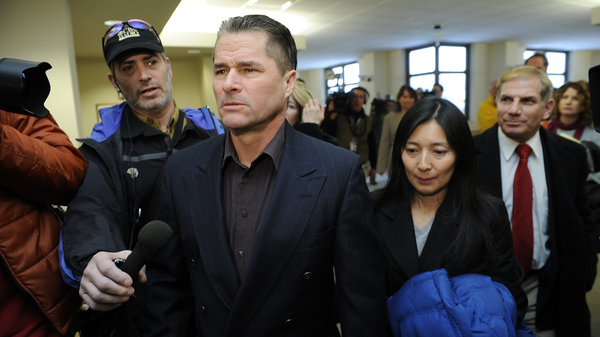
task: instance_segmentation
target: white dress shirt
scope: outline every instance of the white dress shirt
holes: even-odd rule
[[[532,177],[533,193],[533,201],[532,206],[534,247],[533,248],[533,258],[531,268],[533,270],[541,269],[545,264],[550,253],[548,238],[548,191],[545,172],[543,151],[539,131],[525,143],[533,149],[528,159],[528,168]],[[500,128],[498,134],[500,149],[500,157],[502,181],[502,196],[512,225],[513,195],[513,183],[514,177],[519,161],[519,156],[516,152],[516,148],[520,143],[516,142],[505,135]]]

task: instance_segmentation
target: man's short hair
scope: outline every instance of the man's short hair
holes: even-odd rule
[[[553,95],[553,87],[552,83],[545,72],[539,69],[532,66],[522,66],[510,70],[501,76],[497,83],[498,92],[497,93],[497,100],[500,97],[502,89],[503,84],[508,81],[513,79],[520,78],[536,78],[541,81],[540,94],[544,105],[546,105]]]
[[[544,62],[544,66],[547,68],[549,65],[549,63],[547,57],[542,53],[536,53],[531,56],[525,61],[524,65],[528,65],[526,64],[532,59],[538,57],[542,58]]]
[[[267,40],[265,48],[266,54],[275,60],[277,64],[279,72],[282,74],[289,70],[295,70],[297,66],[297,50],[295,42],[288,28],[279,22],[264,15],[248,15],[240,17],[233,17],[222,22],[217,35],[217,43],[221,36],[227,33],[238,33],[252,31],[257,31],[266,34]],[[213,52],[213,62],[214,60],[214,50]]]
[[[352,96],[352,93],[353,95],[355,90],[359,90],[363,91],[363,92],[365,96],[365,104],[369,97],[370,95],[367,89],[363,87],[359,86],[352,88],[350,92]]]

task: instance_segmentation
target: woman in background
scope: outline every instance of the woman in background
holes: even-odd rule
[[[400,122],[394,141],[390,179],[385,188],[374,192],[376,213],[384,246],[387,252],[387,265],[386,286],[390,301],[389,313],[392,332],[397,336],[400,330],[407,329],[418,335],[436,335],[442,330],[455,324],[440,318],[439,306],[428,302],[431,294],[437,294],[441,289],[421,288],[423,281],[410,283],[408,294],[400,291],[410,278],[422,276],[433,277],[431,273],[444,269],[449,280],[465,274],[478,274],[476,280],[488,280],[488,286],[496,288],[494,281],[504,285],[504,296],[510,293],[516,302],[511,308],[500,310],[500,314],[511,317],[516,329],[516,311],[519,307],[519,323],[524,317],[527,301],[521,285],[524,274],[514,254],[512,236],[509,220],[503,201],[484,192],[478,181],[476,167],[476,152],[466,117],[451,103],[445,99],[427,98],[419,101],[406,113]],[[486,303],[493,301],[498,305],[505,303],[492,293],[487,292],[490,297],[476,303],[486,307],[479,311],[460,313],[469,326],[460,326],[465,330],[482,328],[469,325],[477,323],[471,317],[489,309]],[[399,312],[412,312],[410,320],[397,320]],[[474,283],[461,283],[462,288],[473,289]],[[491,323],[495,328],[506,329],[502,322]],[[392,295],[403,296],[412,295],[414,300],[404,297],[399,301]],[[450,328],[446,335],[455,336]],[[432,319],[426,319],[432,313],[436,313]]]
[[[555,103],[549,122],[545,127],[556,134],[562,135],[573,138],[582,143],[586,149],[588,156],[588,162],[590,170],[586,185],[586,190],[594,222],[597,226],[598,235],[600,236],[600,159],[600,134],[594,130],[590,94],[587,82],[582,81],[578,82],[568,82],[555,91],[554,97]],[[600,252],[600,242],[598,242],[597,251]]]
[[[590,94],[585,83],[575,82],[568,82],[555,91],[554,97],[555,103],[547,129],[554,133],[563,134],[581,141],[591,141],[600,147],[600,134],[594,130],[591,106]],[[600,183],[600,175],[595,175],[591,178]]]
[[[320,125],[324,118],[324,108],[320,105],[318,100],[313,98],[312,94],[308,89],[303,81],[297,80],[292,94],[289,98],[286,114],[286,118],[291,125],[298,131],[311,136],[337,145],[337,138],[325,133],[321,130]]]
[[[417,100],[417,94],[414,89],[407,85],[403,85],[400,89],[397,95],[397,106],[395,111],[387,114],[384,118],[378,152],[377,173],[382,174],[386,172],[390,173],[393,144],[398,126],[402,117],[413,105]]]

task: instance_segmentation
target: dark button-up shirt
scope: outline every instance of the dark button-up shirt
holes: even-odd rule
[[[249,266],[255,245],[257,236],[264,218],[269,202],[283,150],[285,137],[285,128],[283,124],[275,136],[252,163],[250,168],[240,162],[229,133],[226,134],[226,141],[222,167],[223,173],[222,193],[223,197],[223,205],[232,253],[236,263],[240,280],[243,280]]]

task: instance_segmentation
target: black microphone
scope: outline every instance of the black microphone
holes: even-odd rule
[[[137,280],[137,276],[142,267],[160,250],[167,246],[172,236],[172,228],[166,223],[159,220],[154,220],[147,223],[140,231],[138,235],[138,241],[133,251],[123,263],[120,269],[130,275],[134,281]]]

